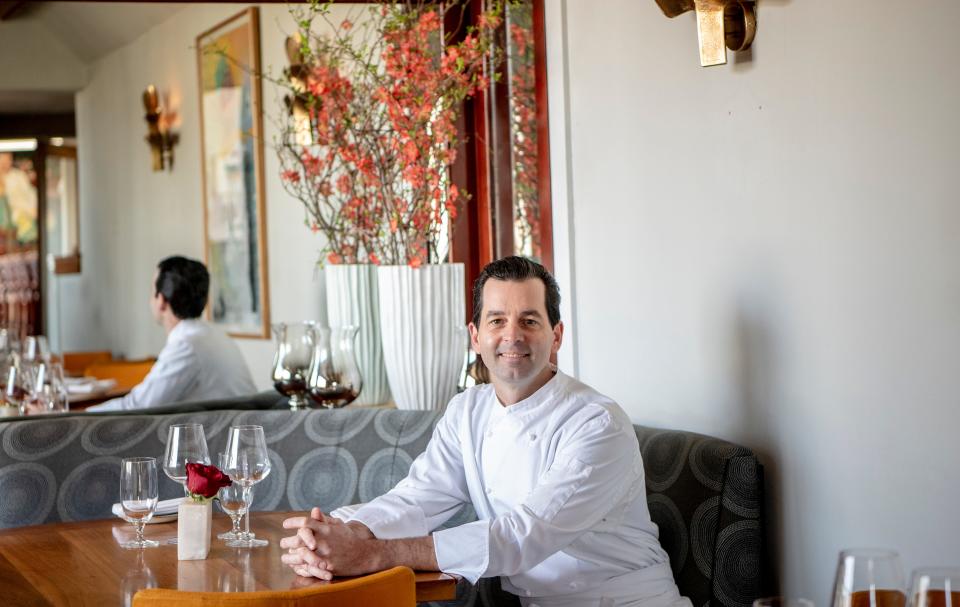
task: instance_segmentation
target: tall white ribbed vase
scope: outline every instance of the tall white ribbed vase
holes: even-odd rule
[[[460,263],[423,266],[415,269],[408,266],[382,266],[378,268],[379,292],[384,359],[394,401],[399,409],[441,410],[455,394],[467,346],[467,334],[465,329],[464,282],[464,266]]]
[[[363,387],[359,396],[353,403],[365,405],[380,404],[390,401],[390,391],[384,361],[381,336],[381,323],[379,309],[377,267],[369,264],[325,265],[328,322],[330,326],[357,325],[359,330],[355,343],[357,361],[363,381]]]

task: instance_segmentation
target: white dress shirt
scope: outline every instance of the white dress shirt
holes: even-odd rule
[[[407,477],[392,490],[358,509],[349,519],[362,522],[379,538],[421,537],[442,524],[466,502],[474,505],[478,521],[432,533],[440,570],[459,575],[474,583],[481,577],[502,576],[502,585],[528,605],[613,604],[669,605],[679,599],[666,554],[658,542],[658,529],[650,518],[646,499],[642,461],[632,422],[616,403],[565,374],[559,372],[531,397],[508,407],[501,405],[491,384],[472,388],[453,398],[425,450],[413,463]]]
[[[248,395],[254,393],[256,389],[246,364],[236,344],[221,330],[200,319],[183,319],[170,331],[165,345],[147,376],[125,396],[88,408],[87,411],[109,411],[141,409],[165,405],[188,400],[204,400]]]

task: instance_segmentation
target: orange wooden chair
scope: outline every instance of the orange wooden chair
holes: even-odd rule
[[[74,376],[78,376],[83,375],[87,367],[97,363],[109,362],[113,360],[112,352],[108,351],[91,351],[87,352],[64,352],[62,359],[64,371],[68,374]]]
[[[396,567],[389,570],[333,584],[317,584],[304,588],[292,590],[245,592],[191,592],[156,588],[139,590],[133,597],[133,607],[416,607],[415,577],[413,571],[406,567]]]
[[[151,359],[138,361],[120,361],[100,362],[87,366],[84,371],[84,375],[100,379],[116,379],[117,387],[123,389],[131,389],[142,381],[149,372],[155,361]]]

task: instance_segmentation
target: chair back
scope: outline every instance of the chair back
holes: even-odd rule
[[[680,592],[698,606],[709,604],[713,607],[751,607],[753,601],[764,595],[763,471],[755,455],[745,447],[719,439],[690,432],[661,429],[635,425],[645,472],[648,504],[652,521],[658,525],[660,542],[670,558],[672,570]]]
[[[133,597],[133,607],[416,607],[415,575],[408,567],[396,567],[392,569],[336,583],[316,583],[310,586],[294,590],[243,592],[193,592],[154,588],[140,590]]]
[[[62,359],[64,371],[70,375],[76,376],[84,374],[86,368],[96,363],[110,362],[113,359],[111,351],[87,351],[83,352],[64,352]]]
[[[85,368],[84,375],[94,377],[98,379],[115,379],[119,388],[131,388],[142,382],[151,369],[155,361],[151,360],[144,360],[140,361],[115,361],[95,363]]]

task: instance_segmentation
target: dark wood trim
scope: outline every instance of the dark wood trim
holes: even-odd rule
[[[544,0],[532,0],[533,8],[534,62],[537,115],[538,193],[540,228],[541,262],[550,272],[554,272],[554,256],[552,230],[552,208],[548,94]]]
[[[511,128],[511,95],[508,65],[505,60],[500,67],[501,80],[492,84],[492,98],[489,129],[491,143],[490,150],[490,161],[493,180],[493,189],[492,230],[495,236],[494,253],[493,257],[497,259],[515,254],[514,229],[515,219],[513,181],[513,162]],[[508,48],[507,22],[505,18],[496,32],[496,44],[506,52]]]
[[[20,8],[24,6],[27,3],[24,1],[20,1],[0,0],[0,21],[6,20],[10,20]]]
[[[37,114],[31,113],[0,113],[0,138],[26,138],[49,137],[76,137],[76,122],[75,113],[66,113]]]
[[[37,245],[38,255],[37,264],[39,305],[37,305],[37,315],[34,326],[38,335],[47,335],[45,308],[46,298],[48,290],[46,264],[46,209],[47,205],[46,170],[46,160],[50,146],[46,142],[41,140],[38,144],[34,156],[34,169],[37,175],[37,197],[38,203],[37,226]]]

